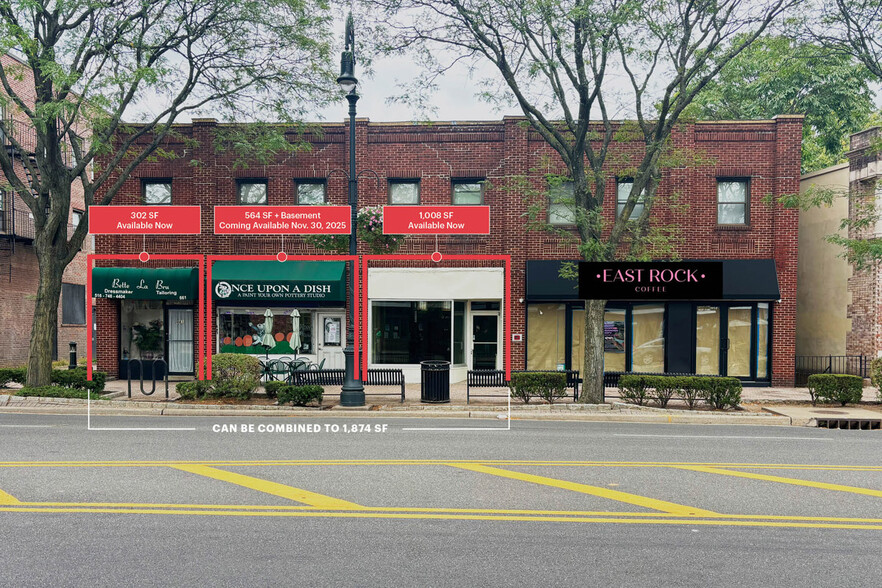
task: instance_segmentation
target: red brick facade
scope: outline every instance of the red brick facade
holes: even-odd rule
[[[672,138],[676,147],[696,155],[694,163],[664,170],[658,195],[667,201],[676,197],[679,205],[658,207],[654,222],[679,226],[681,240],[676,252],[683,259],[775,259],[782,301],[773,304],[772,385],[792,384],[793,377],[797,258],[797,211],[767,203],[769,199],[799,190],[802,117],[781,117],[770,121],[689,123],[681,125]],[[420,179],[420,204],[451,204],[451,179],[486,179],[484,202],[491,209],[491,235],[438,237],[438,250],[448,254],[507,254],[512,256],[512,333],[525,333],[526,309],[524,302],[526,260],[579,258],[574,243],[548,233],[525,230],[526,196],[521,180],[541,192],[547,173],[565,173],[564,165],[538,134],[528,129],[520,116],[492,122],[412,124],[356,122],[360,206],[387,204],[388,179]],[[322,133],[307,135],[311,150],[281,155],[270,165],[236,166],[233,153],[214,151],[214,133],[224,126],[207,119],[176,127],[182,138],[170,141],[165,147],[179,154],[177,159],[142,164],[123,187],[113,204],[136,204],[141,202],[141,179],[150,178],[172,179],[173,204],[202,206],[202,235],[146,237],[146,247],[151,253],[182,254],[274,254],[282,248],[281,237],[214,236],[212,206],[235,204],[236,178],[267,178],[269,205],[293,205],[295,179],[326,179],[329,203],[346,205],[348,154],[348,127],[341,124],[322,124]],[[749,224],[743,227],[717,226],[717,178],[721,177],[750,178]],[[116,302],[98,300],[98,356],[100,367],[114,373],[117,354]],[[615,214],[616,173],[635,164],[629,153],[640,154],[640,143],[614,144],[609,160],[622,165],[610,165],[603,214],[611,224]],[[141,236],[97,236],[97,253],[138,253],[143,249]],[[430,253],[435,250],[436,237],[409,236],[399,253]],[[284,247],[288,254],[321,254],[296,237],[287,237]],[[524,368],[525,342],[510,343],[514,369]],[[196,139],[196,147],[182,139]]]
[[[34,310],[34,300],[39,278],[38,265],[33,245],[33,221],[28,209],[19,196],[5,189],[0,214],[0,321],[4,326],[3,335],[0,339],[0,366],[23,366],[27,361]],[[58,308],[57,343],[58,359],[68,359],[68,342],[77,341],[79,354],[85,356],[87,334],[91,320],[87,316],[85,325],[64,325],[62,311],[64,303],[62,298]],[[16,93],[33,101],[33,78],[27,75],[30,70],[8,55],[0,55],[4,67],[9,72],[16,68],[25,75],[21,78],[11,75],[7,76]],[[10,126],[24,147],[34,150],[35,142],[27,117],[10,104],[2,115],[6,121],[13,121]],[[86,254],[91,251],[91,240],[87,238],[82,253],[78,254],[64,272],[63,282],[85,286]],[[68,222],[73,223],[72,210],[85,211],[82,187],[76,183],[71,190],[71,211]],[[15,165],[18,177],[25,178],[24,167],[18,159]],[[0,147],[11,151],[9,142],[4,138]],[[73,229],[69,224],[69,236]]]

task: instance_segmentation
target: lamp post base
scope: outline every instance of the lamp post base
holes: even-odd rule
[[[352,407],[365,406],[365,395],[362,380],[354,380],[354,350],[351,344],[348,344],[343,351],[345,358],[345,379],[342,387],[340,404],[343,406]]]

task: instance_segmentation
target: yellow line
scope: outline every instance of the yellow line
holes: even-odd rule
[[[328,509],[342,509],[353,510],[360,509],[361,505],[339,499],[297,488],[236,473],[200,465],[177,465],[172,467],[179,470],[234,484],[269,494],[292,500],[316,507]]]
[[[324,512],[296,511],[276,512],[177,510],[145,509],[103,509],[18,507],[0,506],[0,512],[81,513],[138,514],[164,514],[210,516],[294,517],[349,518],[460,520],[538,522],[593,523],[622,524],[660,524],[669,525],[795,528],[848,529],[882,530],[882,525],[868,524],[833,523],[818,523],[715,519],[709,520],[691,518],[681,519],[655,518],[644,518],[564,517],[555,516],[537,517],[512,515],[508,516],[444,514],[420,514],[357,512]]]
[[[812,481],[762,474],[729,470],[710,467],[696,466],[676,466],[677,469],[689,470],[713,474],[723,475],[781,483],[820,489],[852,493],[882,498],[882,491],[858,487],[847,486],[843,485]]]
[[[714,512],[669,502],[609,489],[529,474],[480,465],[464,463],[449,463],[450,466],[475,472],[489,474],[516,480],[529,482],[587,494],[673,514],[695,516],[715,516]]]
[[[11,495],[0,490],[0,505],[8,505],[21,504],[21,502],[17,499]]]

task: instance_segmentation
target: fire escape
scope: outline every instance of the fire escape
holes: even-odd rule
[[[13,190],[0,191],[0,270],[5,269],[10,283],[12,279],[12,265],[17,243],[24,245],[32,243],[35,237],[35,228],[33,216],[28,208],[17,199]],[[16,149],[7,133],[11,133],[21,146],[32,149],[36,144],[36,134],[33,128],[19,121],[7,119],[5,125],[7,132],[0,131],[0,142],[13,161],[19,160],[28,184],[32,184],[32,176],[28,167],[24,165],[23,160],[27,159],[31,164],[36,165],[34,152]]]

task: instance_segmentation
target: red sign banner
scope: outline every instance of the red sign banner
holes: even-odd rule
[[[483,234],[490,234],[490,219],[489,206],[410,206],[388,205],[383,208],[383,234]]]
[[[146,235],[197,234],[201,233],[201,210],[199,206],[97,206],[90,206],[88,211],[89,227],[89,234],[142,234]]]
[[[351,233],[350,224],[351,208],[347,206],[214,206],[214,233],[219,234],[257,235],[276,234],[338,234],[347,235]]]

